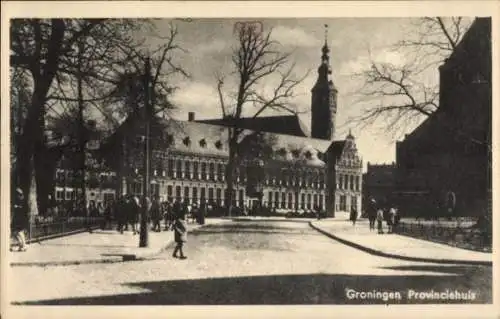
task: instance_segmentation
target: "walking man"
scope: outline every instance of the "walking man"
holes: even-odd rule
[[[376,202],[374,198],[371,198],[369,202],[368,209],[369,228],[370,230],[374,230],[375,228],[375,222],[377,218],[377,211]]]
[[[23,191],[19,188],[17,188],[14,195],[13,202],[13,207],[11,225],[11,230],[18,243],[18,251],[26,251],[27,249],[25,234],[29,227],[29,217],[24,201],[24,196]]]
[[[180,254],[179,259],[184,259],[188,258],[184,254],[183,249],[184,243],[188,242],[187,241],[187,224],[186,220],[187,210],[187,205],[181,205],[177,200],[174,205],[174,209],[175,219],[173,227],[174,227],[174,239],[176,243],[176,246],[173,253],[173,257],[175,258],[179,257],[177,255],[178,251]]]
[[[383,211],[380,207],[377,211],[377,217],[376,215],[377,222],[378,234],[382,234],[384,233],[383,230],[384,212]]]
[[[151,205],[151,211],[150,209],[151,214],[151,218],[153,223],[152,230],[157,232],[161,232],[161,227],[160,223],[161,219],[161,211],[159,202],[157,197],[155,196]]]
[[[358,213],[355,207],[356,206],[351,206],[350,219],[352,222],[354,227],[357,219]]]

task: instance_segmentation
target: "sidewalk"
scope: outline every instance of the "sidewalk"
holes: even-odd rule
[[[379,235],[376,230],[370,232],[368,221],[363,219],[358,221],[354,228],[349,220],[342,219],[314,221],[309,223],[311,227],[328,236],[340,242],[371,254],[379,256],[406,260],[417,261],[441,263],[466,264],[492,266],[492,254],[467,250],[446,245],[395,234],[387,234]]]
[[[99,263],[105,263],[144,259],[153,257],[160,253],[166,247],[173,242],[174,236],[173,231],[167,231],[157,232],[149,231],[149,244],[147,248],[139,248],[139,235],[133,235],[132,231],[127,231],[121,234],[115,230],[97,230],[92,233],[85,232],[31,244],[26,252],[9,252],[11,266],[56,266]],[[222,223],[227,222],[226,220],[209,218],[205,220],[207,225]],[[188,224],[188,231],[192,231],[203,226],[196,224]]]

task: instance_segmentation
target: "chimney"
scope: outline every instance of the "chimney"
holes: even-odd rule
[[[193,112],[189,112],[188,115],[188,121],[192,122],[193,121],[195,120],[195,113]]]

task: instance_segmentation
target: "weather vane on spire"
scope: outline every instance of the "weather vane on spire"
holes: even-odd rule
[[[328,40],[328,24],[326,24],[324,25],[325,29],[325,44],[327,44]]]

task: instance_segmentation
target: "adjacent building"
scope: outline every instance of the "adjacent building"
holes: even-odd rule
[[[388,164],[370,164],[368,161],[367,166],[367,170],[365,174],[363,174],[363,200],[364,204],[372,198],[376,200],[376,202],[381,203],[389,202],[393,200],[395,190],[395,185],[396,171],[397,167],[395,162]]]
[[[443,215],[448,214],[472,216],[484,214],[491,202],[491,131],[492,127],[491,62],[491,18],[476,18],[451,55],[440,67],[440,108],[403,140],[397,143],[397,187],[401,194],[399,198],[403,213],[415,215]]]

